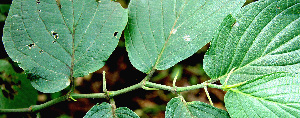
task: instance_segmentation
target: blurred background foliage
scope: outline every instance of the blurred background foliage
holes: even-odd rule
[[[102,72],[106,70],[107,88],[111,91],[121,89],[140,82],[147,75],[135,69],[131,64],[128,58],[124,42],[124,38],[123,35],[120,39],[119,44],[113,53],[107,61],[105,66],[99,70],[84,77],[80,77],[76,79],[76,93],[97,93],[102,92]],[[127,107],[134,111],[142,118],[163,118],[166,105],[170,99],[177,96],[170,92],[161,90],[153,91],[146,91],[142,89],[139,89],[134,91],[114,97],[117,107]],[[170,86],[172,85],[172,80],[175,76],[178,71],[179,73],[178,79],[176,85],[180,87],[194,85],[208,80],[209,78],[205,73],[202,67],[202,61],[205,53],[209,46],[210,45],[206,45],[195,54],[187,59],[179,63],[168,70],[156,71],[150,81]],[[45,109],[40,112],[42,118],[54,117],[63,118],[82,118],[91,107],[97,103],[108,102],[106,99],[78,99],[78,101],[68,101],[62,102]],[[209,103],[203,88],[197,90],[182,92],[187,101],[199,101]],[[209,92],[215,107],[226,110],[224,106],[224,96],[226,92],[222,91],[223,90],[208,88]],[[1,40],[2,38],[2,32],[6,16],[8,15],[8,11],[12,0],[1,0],[0,5],[0,27]],[[69,88],[56,93],[49,94],[39,93],[37,105],[45,102],[58,97],[67,93]],[[13,63],[6,53],[3,45],[0,45],[0,58],[5,59],[11,62],[18,73],[23,71],[19,68],[16,63]],[[36,117],[35,114],[17,113],[12,114],[0,114],[0,117],[5,118],[28,117]],[[125,8],[127,8],[130,0],[116,0]],[[256,0],[247,0],[246,5]]]

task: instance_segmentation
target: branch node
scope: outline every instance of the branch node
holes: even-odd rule
[[[175,86],[173,86],[173,89],[171,91],[172,93],[177,94],[177,87]]]

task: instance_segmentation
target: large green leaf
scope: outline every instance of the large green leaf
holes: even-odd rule
[[[15,61],[27,72],[32,73],[33,77],[32,84],[37,90],[44,92],[50,93],[59,91],[67,87],[70,83],[69,79],[72,77],[77,77],[82,76],[97,70],[102,67],[110,55],[117,45],[119,37],[127,22],[127,10],[123,9],[119,4],[110,0],[103,0],[99,1],[93,0],[14,0],[5,24],[3,40],[8,55]]]
[[[237,117],[260,118],[299,118],[300,116],[300,74],[280,73],[276,73],[264,76],[248,82],[234,89],[230,89],[225,96],[225,105],[231,117]]]
[[[165,116],[167,118],[229,118],[229,116],[227,112],[223,110],[217,108],[202,102],[198,101],[188,102],[188,103],[181,97],[177,97],[170,100],[167,105]]]
[[[99,105],[98,104],[93,106],[86,114],[84,117],[85,118],[113,118],[112,106],[108,103],[104,102]],[[139,118],[139,116],[131,110],[126,107],[120,107],[115,110],[115,116],[118,118]]]
[[[131,0],[129,7],[129,17],[127,26],[125,29],[125,42],[130,60],[134,67],[143,72],[147,73],[153,69],[164,70],[189,57],[210,41],[217,27],[227,15],[228,14],[240,8],[243,4],[245,0]]]
[[[204,59],[204,69],[211,78],[222,78],[222,82],[224,79],[231,70],[233,70],[229,80],[227,84],[234,84],[257,78],[257,77],[276,72],[300,72],[300,4],[300,0],[262,0],[248,5],[244,7],[238,12],[229,16],[225,19],[211,43],[211,46]]]
[[[37,101],[38,92],[32,87],[29,80],[27,79],[27,75],[18,73],[16,72],[15,71],[9,62],[5,60],[0,60],[0,108],[3,109],[22,108],[28,107],[32,105],[35,105]]]

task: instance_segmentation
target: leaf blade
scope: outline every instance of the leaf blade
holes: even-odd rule
[[[245,116],[248,117],[299,117],[300,106],[299,99],[300,101],[299,84],[299,74],[283,73],[273,73],[256,79],[248,82],[240,86],[236,89],[232,89],[227,92],[225,96],[225,105],[228,110],[229,114],[233,117]]]
[[[201,0],[195,1],[185,1],[181,0],[176,2],[174,1],[155,1],[133,0],[129,6],[129,22],[125,30],[125,43],[131,63],[139,70],[145,73],[149,72],[153,69],[164,70],[174,65],[180,61],[190,56],[203,46],[210,41],[211,35],[214,31],[216,27],[225,16],[225,14],[232,12],[240,7],[244,1],[235,0],[223,1],[205,1]]]
[[[115,112],[117,113],[115,113],[118,118],[139,118],[139,116],[134,112],[128,108],[126,107],[121,107],[117,108]]]
[[[0,85],[2,86],[0,89],[0,108],[3,109],[25,108],[36,104],[38,94],[36,90],[30,85],[30,81],[27,79],[27,75],[25,74],[15,72],[15,71],[12,66],[8,61],[0,59],[0,73],[1,71],[0,80]]]
[[[105,118],[113,118],[114,116],[113,112],[112,111],[112,107],[109,103],[105,102],[103,102],[103,103],[95,105],[88,111],[84,117],[85,118],[100,118],[98,117]],[[115,116],[118,118],[139,118],[139,116],[131,110],[126,107],[120,107],[115,110]]]
[[[168,103],[166,108],[165,117],[168,118],[181,118],[185,117],[192,118],[200,118],[204,117],[215,118],[228,118],[229,116],[229,114],[225,111],[212,106],[202,102],[196,101],[186,103],[183,99],[184,98],[177,97],[176,98],[172,98]]]
[[[70,78],[75,77],[83,76],[95,71],[102,67],[110,55],[117,45],[119,37],[127,22],[127,10],[123,9],[118,3],[107,0],[101,2],[86,0],[61,1],[47,0],[34,1],[28,0],[15,0],[13,3],[4,27],[3,42],[7,52],[14,61],[18,62],[20,67],[24,69],[28,73],[33,73],[32,85],[38,90],[47,93],[51,93],[59,91],[70,85]],[[106,18],[109,14],[110,18]],[[116,24],[114,25],[107,25],[109,24]],[[88,11],[93,10],[93,12]]]
[[[300,32],[299,27],[299,1],[288,1],[282,0],[280,1],[268,0],[260,1],[246,6],[236,13],[231,16],[228,16],[220,27],[219,32],[214,37],[211,47],[205,56],[204,61],[204,69],[212,79],[220,78],[223,84],[225,78],[231,69],[235,68],[235,69],[229,80],[229,84],[235,84],[256,78],[263,75],[278,72],[299,72],[300,65],[299,61],[300,59],[297,55],[299,54],[299,36]]]
[[[96,118],[100,117],[107,118],[112,118],[113,116],[112,112],[112,108],[111,105],[105,102],[103,102],[103,103],[95,105],[88,111],[84,117],[85,118]]]

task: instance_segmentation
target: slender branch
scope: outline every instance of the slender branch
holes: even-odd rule
[[[20,108],[18,109],[0,109],[0,113],[13,113],[17,112],[22,113],[27,112],[31,112],[30,108]]]
[[[30,113],[31,112],[35,112],[48,107],[63,101],[65,101],[69,99],[69,95],[66,95],[59,97],[55,99],[49,101],[40,105],[34,105],[30,107],[31,109]]]
[[[23,112],[35,112],[48,107],[58,103],[64,101],[68,99],[68,95],[64,95],[66,96],[62,96],[52,100],[40,105],[34,105],[28,108],[11,109],[0,109],[0,113],[8,113]]]
[[[109,93],[109,97],[112,97],[125,93],[135,90],[139,88],[142,88],[143,84],[143,82],[141,82],[139,83],[126,88],[120,90],[114,91],[110,91]]]
[[[147,81],[146,83],[145,81],[145,86],[148,87],[156,88],[162,90],[172,91],[173,89],[173,87],[164,85],[158,84],[151,82]]]
[[[213,88],[222,89],[222,85],[219,85],[207,83],[205,83],[205,82],[200,84],[184,87],[178,87],[176,88],[176,92],[181,92],[185,91],[194,90],[201,88],[205,88],[203,87],[206,86],[206,85],[207,84],[207,86]],[[150,82],[146,82],[146,85],[144,86],[149,87],[156,88],[158,89],[170,91],[174,91],[174,88],[170,86],[163,85]]]
[[[84,94],[77,94],[74,93],[70,95],[75,99],[86,98],[106,98],[106,94],[104,93],[98,93]]]
[[[84,94],[80,94],[72,93],[69,95],[65,95],[52,100],[40,105],[34,105],[28,108],[10,109],[0,109],[0,113],[4,113],[23,112],[36,112],[40,110],[51,106],[60,102],[65,101],[69,99],[69,97],[76,99],[83,98],[105,98],[107,97],[105,93],[100,93]],[[144,80],[139,83],[136,84],[120,90],[114,91],[108,91],[109,95],[110,98],[115,96],[129,92],[143,87],[143,86],[148,87],[159,89],[161,90],[174,91],[174,89],[172,86],[168,86],[155,83],[147,81],[143,81],[148,79],[149,78],[145,78]],[[200,84],[184,87],[177,87],[175,92],[180,92],[198,89],[200,88],[204,88],[207,84],[208,87],[222,89],[222,85],[218,85],[209,83],[207,82],[205,82]]]

